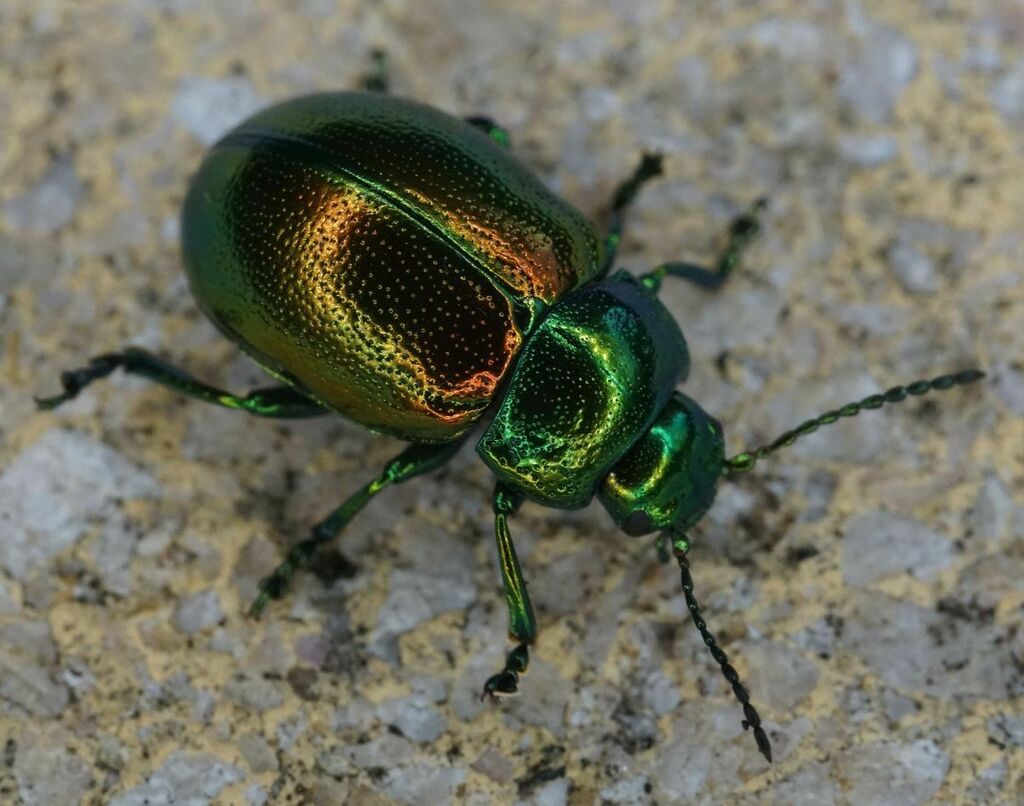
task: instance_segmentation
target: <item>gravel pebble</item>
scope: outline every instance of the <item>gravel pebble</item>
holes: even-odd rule
[[[862,43],[862,53],[857,61],[845,67],[839,77],[837,91],[838,97],[847,104],[857,117],[867,123],[880,124],[890,120],[894,107],[905,89],[916,74],[918,59],[917,50],[912,41],[896,30],[885,26],[871,24]]]
[[[387,657],[391,656],[390,642],[396,637],[443,613],[466,607],[476,599],[476,589],[468,578],[456,578],[446,575],[434,576],[397,568],[390,576],[388,597],[381,611],[370,645],[371,651]]]
[[[224,695],[248,711],[264,712],[277,707],[283,702],[283,696],[279,686],[272,681],[259,677],[254,677],[250,675],[240,675],[227,683],[224,687]]]
[[[919,251],[912,246],[905,243],[898,242],[889,250],[888,255],[889,264],[897,279],[907,292],[918,295],[927,295],[934,294],[938,289],[938,276],[935,262],[927,255]]]
[[[1016,123],[1024,118],[1024,60],[1020,60],[994,83],[991,94],[992,101],[997,110],[1009,121]]]
[[[220,605],[218,594],[215,590],[206,590],[188,596],[179,603],[174,615],[174,623],[176,628],[182,632],[189,635],[197,633],[215,626],[223,619],[224,615]]]
[[[673,721],[671,741],[663,741],[655,748],[657,761],[652,781],[656,793],[672,802],[693,802],[699,795],[714,799],[717,793],[729,791],[729,781],[734,780],[741,767],[753,762],[756,766],[751,769],[763,769],[767,763],[757,754],[756,745],[742,729],[734,702],[724,705],[703,700],[684,701]]]
[[[1010,364],[997,362],[993,369],[993,383],[996,393],[1006,406],[1016,415],[1024,417],[1024,371]]]
[[[771,786],[766,797],[760,802],[784,804],[788,806],[832,806],[840,801],[837,784],[831,778],[831,772],[827,765],[818,761],[811,761],[801,766],[794,772]]]
[[[465,768],[454,766],[435,766],[420,764],[407,766],[397,770],[391,770],[382,783],[382,789],[399,803],[414,806],[425,803],[442,805],[453,803],[457,789],[466,777],[467,772]]]
[[[204,145],[212,145],[237,124],[250,115],[267,105],[267,101],[258,94],[247,79],[240,77],[217,79],[199,76],[191,76],[181,80],[177,94],[172,102],[171,113],[172,119],[191,133]]]
[[[973,695],[995,699],[1004,699],[1024,692],[1024,679],[1015,665],[1016,642],[1010,639],[1010,628],[982,619],[964,620],[961,615],[918,606],[875,593],[864,593],[855,598],[853,607],[846,617],[840,640],[842,647],[858,656],[887,684],[902,692],[921,692],[940,697]]]
[[[931,740],[922,740],[909,744],[879,742],[855,747],[836,762],[840,774],[854,783],[847,795],[852,803],[870,803],[876,806],[908,806],[929,801],[942,784],[950,765],[949,757]]]
[[[781,713],[793,711],[815,688],[820,673],[817,666],[796,650],[776,642],[757,642],[743,647],[742,654],[750,671],[745,682],[757,695],[759,701],[763,701],[768,708]]]
[[[251,772],[256,774],[278,770],[278,761],[273,749],[262,736],[252,733],[248,733],[241,736],[238,740],[238,746]]]
[[[24,579],[32,572],[43,567],[55,556],[76,542],[84,533],[91,521],[99,517],[116,518],[118,503],[122,499],[156,497],[161,489],[154,480],[111,448],[79,432],[59,429],[49,431],[18,455],[0,475],[0,518],[5,524],[6,538],[0,542],[0,563],[16,579]]]
[[[1001,480],[994,472],[989,472],[984,478],[972,508],[968,512],[966,520],[972,539],[990,542],[996,541],[1006,535],[1013,522],[1015,507],[1007,489]]]
[[[885,135],[842,135],[839,139],[839,152],[843,158],[859,167],[870,168],[886,164],[895,158],[898,153],[898,143],[893,137]]]
[[[35,717],[55,717],[61,714],[69,704],[70,692],[57,666],[58,654],[48,623],[37,621],[11,622],[0,627],[0,698],[15,704]]]
[[[649,796],[647,790],[648,783],[646,776],[640,775],[617,781],[613,785],[603,788],[599,793],[602,803],[617,804],[644,804],[649,802]]]
[[[918,579],[929,581],[952,564],[955,556],[955,548],[952,542],[921,522],[902,516],[881,511],[859,514],[846,524],[842,544],[842,572],[844,581],[850,585],[865,587],[877,580],[893,574],[908,573]]]
[[[411,696],[383,702],[378,709],[380,719],[386,724],[395,726],[405,736],[417,742],[431,742],[437,739],[446,731],[448,724],[447,718],[422,694],[415,694]]]
[[[976,774],[967,789],[966,797],[970,803],[998,803],[1001,799],[1001,790],[1005,785],[1008,771],[1006,758],[1002,758],[986,767]]]
[[[35,186],[4,204],[1,208],[4,220],[10,228],[36,235],[48,235],[58,231],[72,220],[80,204],[86,196],[85,188],[76,173],[73,162],[68,158],[58,158]]]
[[[69,750],[70,739],[59,726],[28,723],[18,738],[13,770],[22,802],[26,804],[58,804],[77,803],[86,793],[91,783],[92,773],[88,764],[81,758]]]
[[[242,770],[210,754],[175,752],[139,786],[133,788],[109,801],[110,806],[204,806],[213,802],[224,788],[245,778]]]
[[[986,724],[990,739],[1002,746],[1024,747],[1024,716],[1008,714],[1001,714],[989,719]]]

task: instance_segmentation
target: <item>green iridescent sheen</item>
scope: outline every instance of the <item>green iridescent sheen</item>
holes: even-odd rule
[[[649,426],[671,396],[674,385],[688,373],[688,353],[681,331],[664,306],[633,278],[621,272],[607,281],[585,287],[553,306],[524,346],[498,411],[476,447],[479,454],[501,480],[541,504],[568,509],[586,506],[604,475]]]
[[[598,490],[599,500],[619,526],[629,534],[639,535],[662,529],[688,529],[701,518],[713,503],[724,460],[724,444],[721,426],[694,401],[682,393],[676,392],[649,428],[624,456],[616,462]]]
[[[495,516],[495,533],[499,562],[509,614],[509,636],[521,641],[532,641],[536,635],[536,622],[532,606],[520,565],[511,537],[508,526],[508,517],[516,511],[524,499],[519,493],[499,482],[495,489],[493,505]]]

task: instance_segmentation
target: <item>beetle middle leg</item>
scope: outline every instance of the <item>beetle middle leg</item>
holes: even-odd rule
[[[743,213],[736,217],[730,224],[728,241],[714,268],[708,268],[688,262],[674,262],[662,264],[639,278],[647,287],[656,291],[664,277],[669,276],[687,280],[705,289],[716,290],[722,286],[739,263],[743,253],[759,234],[760,230],[759,216],[767,206],[767,200],[761,197]]]
[[[318,548],[336,538],[344,528],[373,497],[387,486],[401,483],[413,477],[434,471],[450,460],[465,442],[465,437],[445,444],[412,444],[386,464],[382,473],[352,495],[313,528],[310,536],[291,547],[283,562],[259,583],[259,593],[250,608],[250,615],[258,617],[270,601],[283,596],[296,572],[308,566]]]
[[[519,676],[527,671],[529,660],[528,647],[535,641],[537,633],[536,620],[516,552],[508,529],[507,520],[521,505],[523,497],[499,481],[495,489],[493,506],[495,515],[495,532],[505,595],[509,613],[509,636],[519,644],[508,654],[503,669],[485,682],[480,699],[489,696],[493,698],[517,693]]]
[[[254,390],[242,398],[202,382],[182,370],[143,350],[136,348],[127,348],[121,352],[105,354],[92,358],[87,366],[61,373],[63,393],[52,397],[35,399],[39,409],[50,410],[76,397],[88,385],[107,376],[119,368],[130,374],[142,376],[184,395],[223,407],[247,411],[258,416],[273,418],[302,418],[325,414],[329,410],[289,386],[268,387]]]

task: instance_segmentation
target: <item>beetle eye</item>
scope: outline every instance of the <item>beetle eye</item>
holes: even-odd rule
[[[631,513],[625,520],[622,525],[623,530],[630,536],[642,536],[652,532],[652,525],[651,520],[648,514],[640,509]]]

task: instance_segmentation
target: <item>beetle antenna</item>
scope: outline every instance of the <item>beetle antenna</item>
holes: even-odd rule
[[[833,424],[842,418],[855,416],[861,411],[881,408],[884,404],[901,402],[909,396],[920,396],[932,391],[943,391],[953,387],[973,383],[985,377],[985,372],[975,369],[970,369],[959,373],[943,375],[930,380],[920,380],[905,386],[895,386],[883,393],[871,395],[857,402],[853,402],[809,420],[782,434],[773,441],[754,450],[738,454],[723,461],[723,475],[737,474],[751,470],[759,460],[768,457],[780,449],[791,445],[799,438],[816,431],[819,427]]]
[[[744,717],[742,724],[745,730],[752,729],[759,751],[770,764],[772,760],[771,745],[767,734],[762,726],[759,714],[750,701],[749,693],[740,681],[738,672],[730,663],[727,655],[721,648],[707,626],[693,591],[694,586],[687,557],[689,543],[684,535],[672,534],[672,550],[680,569],[682,588],[690,615],[702,639],[717,663],[743,709]]]

